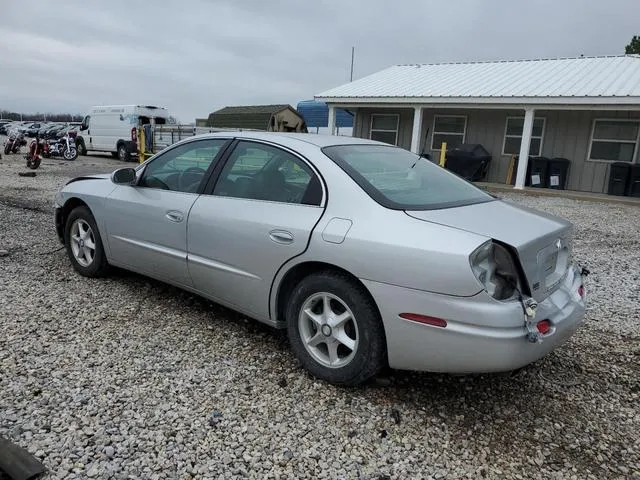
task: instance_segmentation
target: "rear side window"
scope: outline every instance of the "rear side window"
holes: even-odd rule
[[[337,164],[364,190],[376,201],[387,208],[407,210],[427,210],[460,206],[491,201],[495,199],[472,184],[443,168],[404,149],[392,146],[356,144],[325,147],[321,150]]]
[[[215,195],[287,203],[314,205],[320,205],[322,198],[322,187],[316,174],[301,159],[286,151],[269,145],[246,141],[240,141],[230,156],[222,171],[213,193]]]

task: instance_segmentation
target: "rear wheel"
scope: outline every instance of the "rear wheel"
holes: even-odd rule
[[[126,146],[124,143],[122,143],[118,145],[117,150],[118,159],[123,162],[127,162],[130,161],[130,155]]]
[[[75,270],[82,275],[88,277],[100,277],[108,273],[109,267],[96,223],[94,218],[87,206],[79,206],[72,210],[67,219],[65,229],[65,245],[68,256]]]
[[[289,341],[296,356],[307,370],[317,377],[334,384],[352,386],[362,383],[376,375],[384,366],[386,362],[385,336],[379,312],[364,287],[344,274],[330,271],[326,271],[310,275],[301,281],[290,297],[286,315]]]

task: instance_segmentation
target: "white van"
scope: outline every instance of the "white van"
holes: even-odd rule
[[[149,124],[164,124],[168,122],[169,114],[165,108],[153,106],[127,105],[116,105],[112,106],[96,106],[91,108],[89,114],[85,116],[76,139],[76,146],[80,155],[84,155],[88,152],[111,152],[113,156],[123,161],[129,161],[132,155],[137,155],[137,127]]]

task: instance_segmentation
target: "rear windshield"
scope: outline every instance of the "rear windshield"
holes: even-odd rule
[[[430,161],[399,147],[380,145],[369,145],[358,144],[323,147],[322,151],[337,164],[364,190],[376,201],[387,208],[406,210],[427,210],[454,207],[491,201],[495,198],[469,182]]]

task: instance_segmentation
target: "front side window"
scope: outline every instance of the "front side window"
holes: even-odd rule
[[[228,159],[213,190],[213,195],[268,201],[312,205],[320,205],[322,198],[322,188],[319,178],[302,160],[287,151],[269,145],[248,141],[240,141]]]
[[[397,145],[398,135],[399,115],[393,114],[372,114],[371,118],[370,139],[386,143],[393,145]]]
[[[207,171],[215,159],[227,140],[223,139],[212,139],[190,142],[173,148],[163,153],[145,166],[142,176],[138,185],[144,187],[191,193],[196,193],[206,175]]]
[[[326,147],[321,150],[345,171],[356,183],[376,201],[387,208],[402,210],[427,210],[467,205],[490,201],[494,198],[475,186],[443,168],[406,150],[397,146],[361,145],[342,145]]]
[[[440,150],[444,141],[447,145],[447,149],[455,148],[464,143],[466,131],[466,117],[462,116],[453,116],[437,115],[434,117],[434,121],[431,150]]]
[[[506,122],[504,143],[502,155],[516,155],[520,153],[524,123],[524,117],[508,117]],[[541,156],[542,143],[544,131],[545,118],[534,118],[529,154],[531,156]]]
[[[602,161],[633,162],[637,148],[640,128],[640,121],[600,120],[596,120],[594,123],[589,153],[589,160]]]

